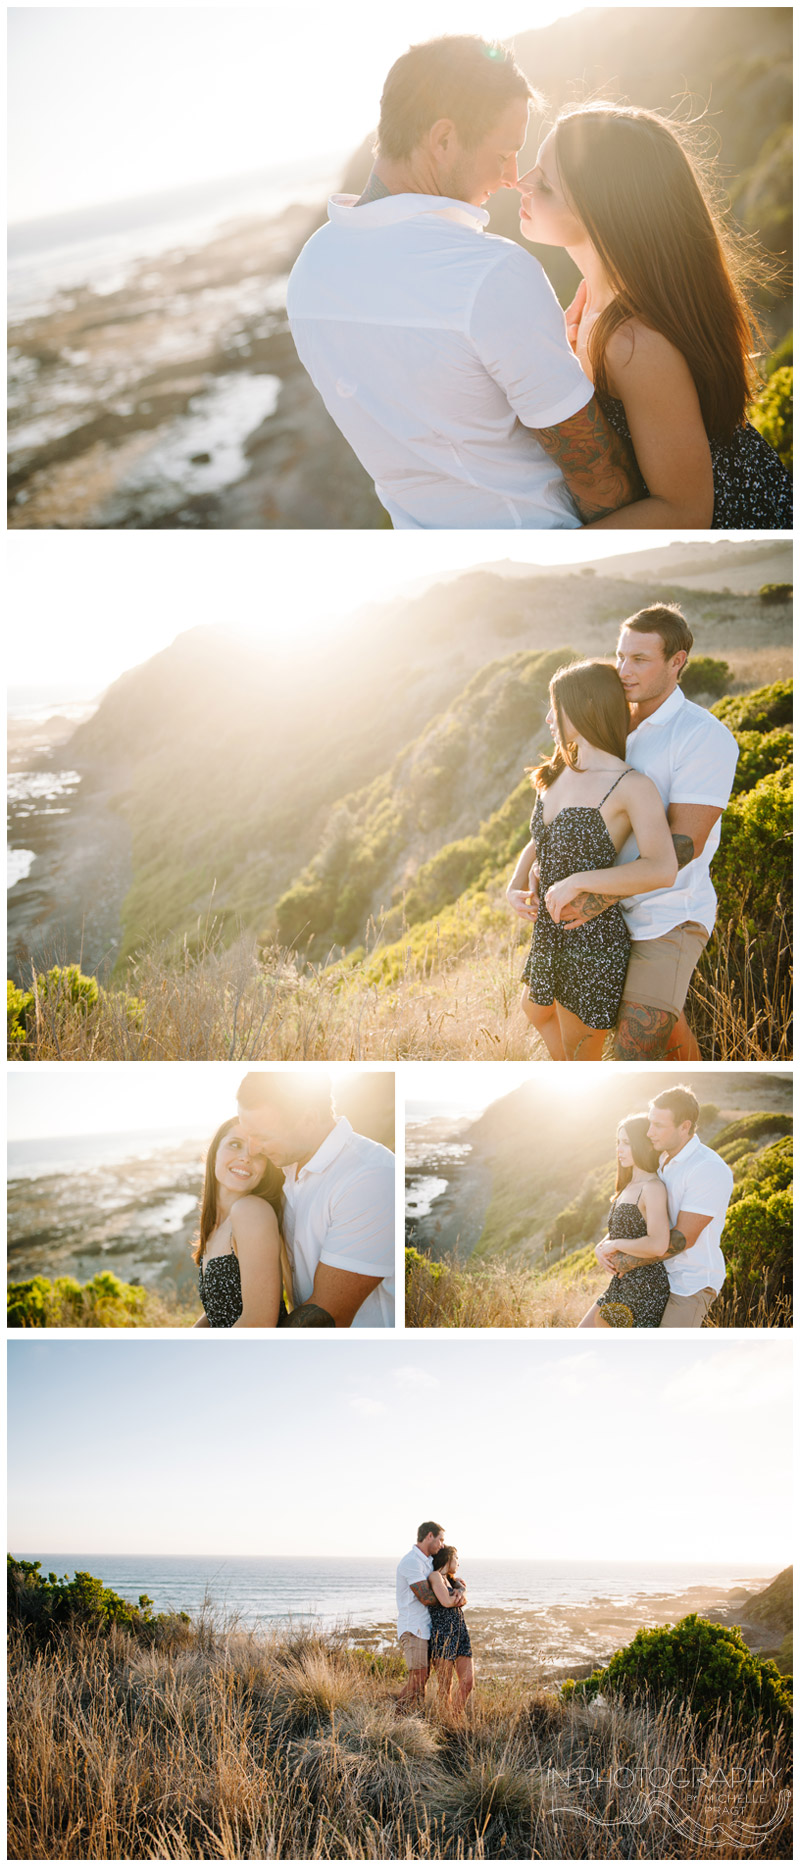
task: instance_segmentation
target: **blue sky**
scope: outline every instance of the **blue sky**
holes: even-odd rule
[[[398,1341],[303,1336],[256,1342],[186,1334],[180,1339],[29,1339],[9,1343],[9,1548],[118,1553],[388,1555],[404,1544],[421,1517],[437,1516],[473,1556],[753,1561],[777,1568],[790,1561],[791,1338],[779,1332],[704,1332],[697,1339],[624,1336],[595,1345],[535,1334],[410,1336]]]

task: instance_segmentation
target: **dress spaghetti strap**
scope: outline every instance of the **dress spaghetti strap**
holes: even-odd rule
[[[617,777],[602,798],[596,808],[600,810],[610,794],[619,782],[623,776],[627,775],[632,768],[625,767],[623,771]]]

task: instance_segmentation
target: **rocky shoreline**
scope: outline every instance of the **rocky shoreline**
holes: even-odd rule
[[[66,1275],[84,1284],[101,1271],[109,1270],[125,1282],[134,1282],[167,1299],[176,1295],[184,1302],[197,1296],[197,1273],[188,1250],[197,1229],[202,1178],[202,1145],[190,1142],[121,1161],[64,1171],[43,1171],[35,1177],[8,1178],[8,1282],[24,1282],[38,1275],[52,1280]]]
[[[479,1676],[516,1677],[526,1674],[545,1683],[588,1676],[596,1666],[603,1664],[643,1626],[672,1625],[692,1612],[723,1626],[739,1626],[754,1651],[770,1649],[781,1635],[747,1619],[747,1604],[771,1579],[767,1577],[722,1589],[704,1583],[676,1593],[634,1595],[623,1602],[597,1597],[589,1603],[562,1603],[534,1609],[517,1608],[501,1611],[467,1606],[466,1615]],[[348,1629],[351,1644],[388,1652],[397,1649],[395,1625],[389,1623],[356,1625]]]
[[[285,282],[296,254],[321,220],[319,211],[295,205],[272,220],[252,215],[224,224],[206,244],[142,259],[116,291],[99,292],[88,286],[57,296],[47,312],[17,320],[10,328],[9,528],[211,528],[381,528],[387,521],[370,482],[331,421],[296,356],[285,314]]]
[[[471,1123],[465,1118],[433,1118],[423,1122],[409,1122],[406,1131],[406,1243],[440,1261],[446,1255],[464,1264],[474,1249],[482,1232],[485,1213],[492,1194],[492,1172],[487,1163],[474,1154],[467,1138]]]

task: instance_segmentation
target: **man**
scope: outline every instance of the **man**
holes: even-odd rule
[[[661,1158],[659,1176],[666,1186],[671,1233],[664,1261],[671,1291],[659,1326],[663,1328],[700,1328],[724,1281],[727,1271],[720,1243],[733,1184],[733,1174],[720,1155],[700,1142],[696,1132],[699,1108],[694,1092],[682,1085],[662,1092],[650,1103],[648,1135]],[[653,1260],[607,1247],[599,1255],[608,1269],[622,1273]]]
[[[680,871],[674,884],[621,903],[632,943],[613,1050],[618,1060],[698,1060],[699,1050],[683,1011],[693,973],[714,927],[717,906],[709,868],[720,839],[720,819],[729,799],[738,757],[738,743],[724,724],[708,711],[685,698],[679,685],[694,639],[679,607],[658,603],[632,615],[622,626],[617,646],[616,663],[630,704],[631,728],[625,753],[629,764],[652,779],[659,791],[672,833]],[[522,853],[506,893],[519,917],[535,921],[538,905],[535,876],[527,889],[527,875],[536,851],[530,843]],[[564,925],[578,926],[602,912],[618,898],[596,893],[576,897],[562,916]],[[639,851],[631,836],[618,854],[618,864],[633,860]]]
[[[263,1150],[284,1173],[284,1235],[292,1267],[294,1304],[289,1326],[379,1327],[394,1325],[395,1162],[390,1150],[355,1132],[346,1117],[336,1118],[329,1074],[312,1070],[266,1070],[247,1073],[238,1091],[238,1117],[254,1151]],[[324,1312],[322,1317],[307,1314],[309,1304]]]
[[[416,1543],[398,1565],[396,1573],[397,1622],[398,1638],[408,1670],[408,1679],[396,1702],[399,1710],[413,1709],[423,1700],[429,1672],[428,1645],[431,1627],[429,1606],[435,1599],[428,1580],[435,1555],[444,1543],[444,1531],[441,1525],[429,1519],[418,1527]],[[462,1606],[467,1597],[460,1589],[453,1599],[453,1605]]]
[[[333,196],[328,223],[307,242],[290,276],[286,307],[298,353],[333,419],[375,482],[377,494],[397,528],[569,528],[601,518],[642,495],[632,451],[611,430],[567,341],[564,317],[539,262],[513,242],[487,235],[485,203],[495,191],[517,186],[517,156],[526,134],[532,90],[509,50],[474,37],[449,36],[413,47],[392,66],[383,91],[375,165],[362,197]]]

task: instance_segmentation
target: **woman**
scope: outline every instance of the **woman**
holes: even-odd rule
[[[509,901],[524,915],[532,866],[538,867],[539,905],[528,959],[523,974],[527,987],[522,1006],[554,1060],[600,1061],[606,1038],[616,1022],[631,945],[620,904],[624,898],[673,885],[678,864],[660,796],[651,779],[625,765],[626,742],[630,724],[627,696],[614,666],[590,660],[557,671],[551,682],[547,722],[558,749],[531,774],[537,794],[530,825],[531,839],[521,855],[508,889]],[[615,868],[618,853],[631,835],[640,851],[636,859]],[[570,925],[570,915],[587,909],[595,915],[583,925]]]
[[[457,1710],[462,1711],[474,1686],[474,1668],[470,1639],[461,1603],[466,1597],[465,1584],[457,1575],[458,1552],[454,1546],[443,1545],[433,1558],[433,1567],[428,1580],[437,1601],[430,1608],[431,1629],[429,1643],[430,1662],[437,1672],[439,1708],[445,1711],[450,1709],[453,1672],[457,1674],[459,1691]]]
[[[601,1264],[614,1270],[609,1287],[581,1321],[579,1327],[658,1328],[669,1296],[669,1283],[663,1261],[669,1245],[670,1231],[666,1188],[657,1175],[659,1157],[647,1135],[648,1117],[637,1115],[626,1118],[617,1128],[617,1170],[615,1194],[609,1213],[608,1232],[595,1251]],[[631,1268],[615,1267],[613,1261],[620,1251],[631,1257]],[[636,1260],[651,1260],[637,1265]]]
[[[534,242],[565,247],[584,277],[566,318],[573,347],[613,428],[632,441],[646,495],[587,528],[791,528],[791,482],[777,454],[746,419],[747,406],[758,386],[751,358],[761,335],[742,291],[745,272],[755,277],[754,259],[723,229],[675,126],[655,113],[605,102],[565,109],[539,148],[536,167],[520,180],[522,233]]]
[[[280,1233],[283,1175],[262,1152],[253,1153],[237,1118],[227,1120],[214,1135],[207,1154],[199,1236],[192,1254],[199,1269],[199,1285],[204,1314],[193,1327],[276,1327],[283,1308],[282,1291],[285,1282],[291,1299],[291,1282]]]

